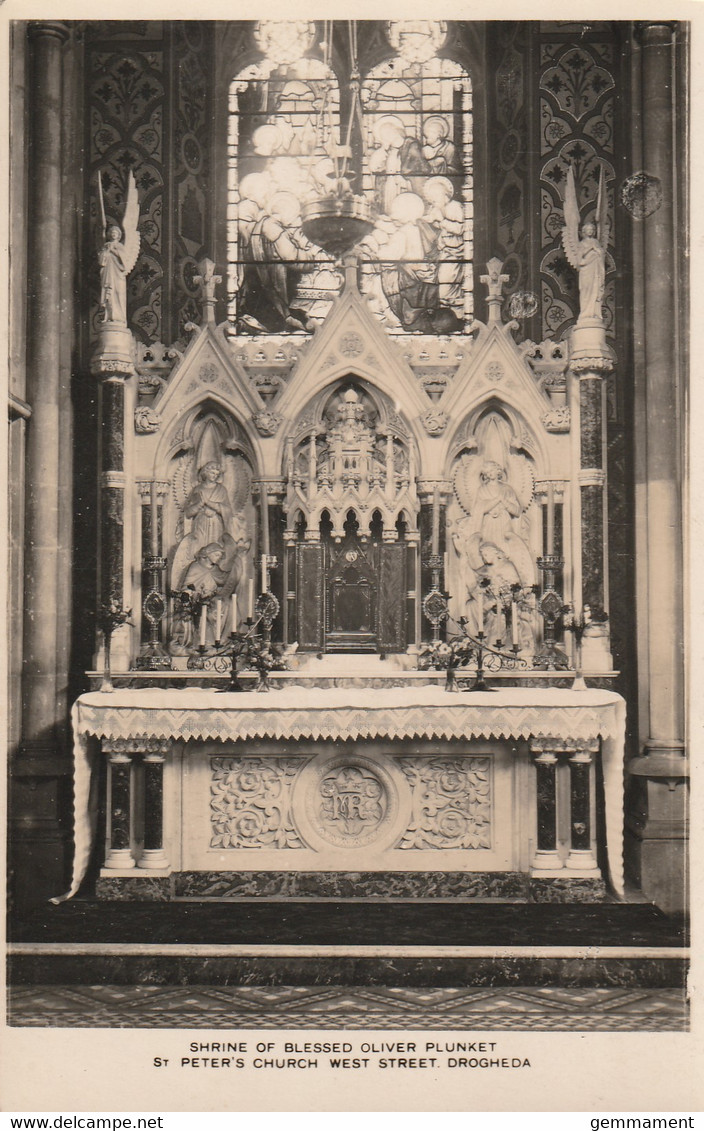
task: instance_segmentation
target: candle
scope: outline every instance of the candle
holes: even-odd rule
[[[554,552],[554,519],[555,515],[554,496],[554,488],[552,483],[548,484],[547,507],[547,554],[551,556]]]
[[[268,509],[268,500],[266,486],[260,483],[260,504],[261,528],[261,538],[262,554],[269,555],[269,532]]]
[[[250,578],[248,582],[248,616],[253,619],[254,613],[254,579]]]
[[[445,551],[444,558],[444,576],[445,588],[448,584],[449,562],[449,554]]]
[[[216,623],[215,634],[216,640],[219,644],[221,638],[222,622],[222,600],[217,597],[215,610],[216,614]]]
[[[518,643],[518,622],[517,601],[514,599],[511,606],[511,627],[512,643],[515,647]]]
[[[150,530],[151,552],[152,556],[158,556],[158,512],[157,489],[157,484],[154,479],[151,483],[150,494]]]
[[[439,488],[436,486],[434,490],[433,499],[432,528],[432,554],[437,555],[439,551],[439,532],[440,510],[440,499]]]
[[[231,599],[231,632],[237,632],[238,624],[238,619],[237,596],[236,592],[233,592]]]
[[[267,556],[263,554],[261,560],[261,592],[266,593],[268,589],[267,570]]]
[[[201,607],[200,628],[200,645],[205,647],[206,641],[207,611],[207,607],[204,603]]]

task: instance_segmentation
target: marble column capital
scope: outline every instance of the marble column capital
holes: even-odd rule
[[[69,39],[70,35],[69,29],[65,23],[61,21],[31,21],[27,32],[28,38],[32,40],[40,38],[52,38],[56,39],[61,43],[65,42]]]
[[[432,501],[436,488],[440,493],[440,495],[451,495],[453,490],[452,481],[445,479],[427,479],[419,478],[417,481],[417,490],[419,498],[423,497],[424,501]]]
[[[165,498],[169,493],[170,489],[170,485],[169,481],[159,480],[147,480],[139,479],[136,484],[142,505],[145,506],[151,505],[151,494],[152,486],[155,485],[158,503],[162,503]]]
[[[252,486],[258,490],[260,496],[265,492],[267,499],[277,503],[282,502],[286,492],[286,482],[284,478],[279,476],[273,477],[264,476],[253,480]]]

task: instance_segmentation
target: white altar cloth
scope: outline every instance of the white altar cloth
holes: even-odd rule
[[[623,774],[626,702],[614,692],[599,690],[508,688],[488,692],[454,693],[433,685],[385,689],[363,688],[312,688],[288,685],[272,693],[218,692],[208,689],[117,689],[111,693],[92,692],[81,695],[72,708],[74,747],[74,859],[71,889],[61,900],[75,895],[85,874],[91,850],[94,824],[89,803],[93,762],[88,739],[229,740],[254,738],[323,739],[505,739],[554,738],[563,743],[585,743],[601,738],[609,877],[616,894],[623,895]]]

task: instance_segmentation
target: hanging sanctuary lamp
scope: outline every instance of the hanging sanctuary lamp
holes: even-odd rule
[[[326,93],[321,119],[328,118],[330,126],[329,135],[329,153],[334,163],[335,174],[333,190],[308,202],[302,209],[302,229],[307,238],[337,259],[347,255],[374,227],[375,213],[370,201],[362,195],[355,194],[347,177],[352,154],[351,143],[353,121],[357,119],[363,144],[364,133],[360,92],[360,78],[357,60],[356,21],[348,21],[351,63],[350,80],[350,109],[344,146],[335,142],[329,93]],[[332,51],[333,21],[325,21],[324,58],[329,70]]]

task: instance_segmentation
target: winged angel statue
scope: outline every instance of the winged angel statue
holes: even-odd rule
[[[580,309],[577,325],[595,319],[603,323],[602,307],[605,282],[605,264],[608,229],[606,184],[604,166],[601,167],[595,217],[595,221],[588,221],[582,225],[582,238],[579,237],[580,216],[573,165],[567,169],[564,205],[565,226],[562,232],[562,242],[568,262],[579,272],[579,287]]]
[[[124,240],[120,226],[113,224],[108,227],[106,221],[101,176],[98,177],[99,198],[102,222],[103,244],[98,253],[100,269],[100,305],[104,312],[102,321],[127,326],[126,281],[137,260],[140,246],[140,235],[138,230],[139,214],[139,201],[133,170],[128,173],[125,209],[123,219]]]

